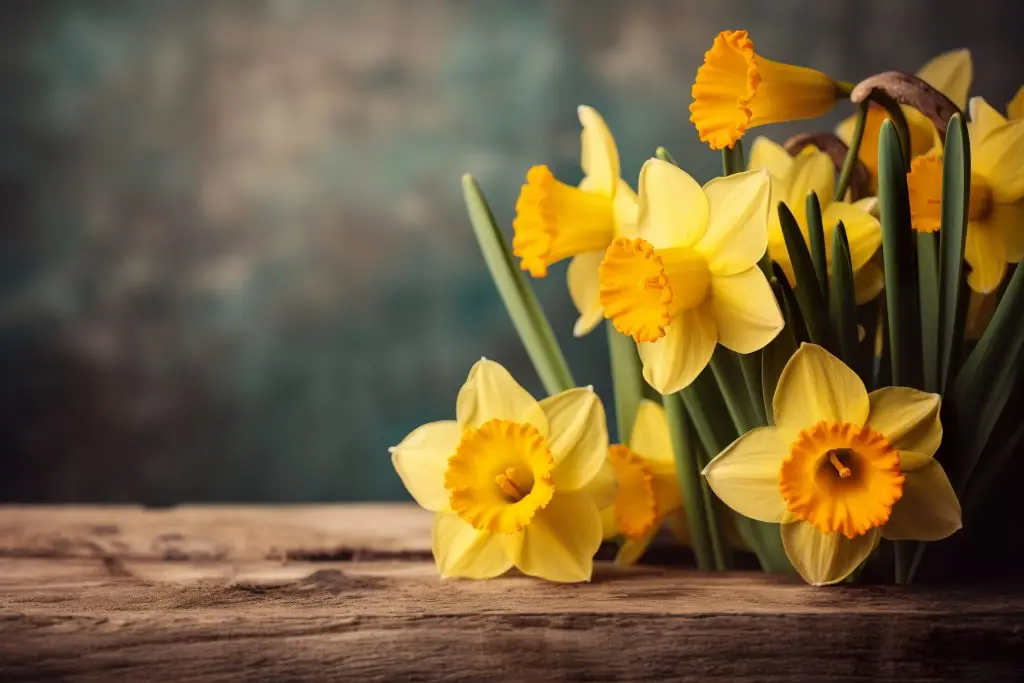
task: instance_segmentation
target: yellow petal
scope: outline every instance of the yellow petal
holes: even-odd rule
[[[707,227],[709,216],[708,202],[703,191],[693,178],[673,164],[656,159],[650,159],[642,166],[639,182],[639,236],[659,249],[680,246],[694,246],[703,236]]]
[[[592,573],[593,557],[602,541],[602,526],[600,514],[592,499],[588,495],[578,494],[556,494],[545,508],[538,510],[530,524],[526,526],[521,535],[504,535],[503,544],[514,564],[525,574],[558,582],[572,582],[589,581]]]
[[[893,448],[902,451],[914,451],[928,455],[933,455],[940,445],[943,432],[939,414],[941,405],[941,397],[937,394],[928,393],[905,387],[887,387],[869,393],[870,413],[865,425],[884,436]]]
[[[666,517],[670,531],[684,546],[690,546],[690,536],[687,518],[683,507],[679,507]]]
[[[640,537],[636,539],[625,539],[621,545],[615,557],[615,564],[621,566],[631,566],[640,560],[656,535],[660,529],[660,525],[656,524],[650,530]]]
[[[620,179],[613,201],[613,210],[615,225],[615,236],[632,238],[637,236],[638,230],[637,226],[639,210],[638,198],[636,193],[625,181]]]
[[[782,525],[781,530],[784,549],[790,561],[804,580],[812,585],[825,585],[837,583],[850,575],[868,556],[877,544],[879,537],[878,529],[874,529],[863,535],[850,539],[838,532],[825,534],[807,522],[797,521]]]
[[[803,343],[787,363],[781,374],[773,399],[773,410],[776,424],[785,443],[792,443],[799,432],[821,420],[863,426],[869,414],[869,399],[862,380],[845,364],[820,346]]]
[[[557,491],[574,491],[588,484],[598,473],[606,459],[608,448],[608,438],[605,413],[598,395],[589,387],[568,390],[542,400],[540,404],[547,418],[549,433],[547,442],[555,463],[552,476]]]
[[[1003,243],[1005,251],[1005,259],[1011,263],[1018,263],[1024,256],[1024,200],[1009,204],[994,203],[989,221]]]
[[[968,92],[973,78],[973,66],[969,49],[959,49],[943,53],[932,59],[917,72],[917,76],[947,96],[962,110],[966,107]]]
[[[1021,86],[1012,100],[1007,104],[1007,115],[1010,120],[1015,120],[1024,118],[1024,86]]]
[[[603,511],[612,507],[617,491],[617,482],[614,468],[606,458],[597,473],[581,491],[592,498],[599,509]]]
[[[977,144],[988,135],[1009,121],[981,97],[973,97],[969,103],[970,119],[969,130],[971,138],[972,149],[976,148]]]
[[[878,218],[879,214],[878,198],[873,196],[871,197],[864,197],[853,202],[852,201],[853,206],[870,215]]]
[[[994,227],[982,222],[970,222],[968,226],[965,250],[965,259],[971,267],[967,277],[970,288],[978,293],[987,294],[993,292],[1000,284],[1006,271],[1007,256],[1004,244],[999,233]]]
[[[840,138],[848,147],[851,144],[856,125],[856,115],[852,115],[842,120],[836,127],[835,132],[836,136]]]
[[[742,272],[725,277],[712,277],[710,302],[717,330],[719,343],[736,352],[747,354],[763,348],[776,337],[784,325],[784,320],[771,287],[763,273],[756,265]]]
[[[807,195],[812,191],[816,193],[820,204],[825,207],[831,200],[833,191],[835,168],[830,156],[813,147],[807,147],[795,157],[790,178],[789,194],[785,197],[776,197],[777,200],[784,200],[804,232],[807,224],[805,203]]]
[[[600,513],[604,540],[609,540],[619,535],[616,518],[616,511],[614,505],[610,505],[602,509]]]
[[[972,144],[972,171],[977,171],[985,180],[991,190],[994,201],[998,203],[1012,203],[1024,198],[1024,175],[1021,171],[1021,167],[1024,162],[1024,119],[1019,119],[998,127],[993,130],[977,143],[977,153]]]
[[[741,436],[708,464],[703,473],[713,491],[727,506],[748,517],[767,522],[781,522],[787,507],[779,491],[779,478],[782,461],[788,451],[787,445],[780,437],[776,429],[769,427],[759,427]]]
[[[856,303],[859,305],[866,303],[872,300],[884,290],[884,274],[881,267],[874,261],[871,261],[854,274],[854,286]]]
[[[767,171],[753,170],[711,180],[703,188],[709,204],[710,211],[707,231],[694,248],[707,259],[709,269],[715,275],[732,275],[753,267],[767,250],[768,235],[767,231],[770,194],[770,183]]]
[[[832,235],[839,220],[843,222],[850,248],[852,268],[855,272],[864,267],[878,251],[881,244],[881,231],[878,219],[851,204],[843,202],[835,202],[828,205],[823,212],[827,254],[831,262]]]
[[[759,136],[753,142],[748,163],[748,169],[766,169],[772,177],[782,181],[789,177],[793,164],[793,158],[783,147],[763,136]],[[781,195],[778,199],[784,199]]]
[[[534,425],[545,436],[548,430],[547,421],[539,405],[531,395],[516,382],[505,368],[498,363],[482,358],[471,369],[466,382],[460,390],[456,402],[457,421],[464,428],[475,428],[491,419],[502,419]]]
[[[586,105],[580,105],[578,109],[578,116],[582,126],[581,139],[581,165],[585,174],[593,183],[592,187],[610,196],[616,189],[620,175],[618,151],[613,137],[604,120],[596,110]]]
[[[682,312],[675,317],[666,328],[664,337],[653,343],[644,342],[638,345],[645,380],[655,389],[663,394],[674,393],[689,385],[708,364],[717,341],[717,335],[713,317],[705,304]]]
[[[919,453],[900,451],[900,464],[905,476],[902,496],[893,507],[890,519],[882,529],[882,534],[885,538],[893,540],[907,539],[925,541],[939,540],[947,537],[962,527],[961,508],[955,493],[941,465],[932,457]]]
[[[444,486],[444,476],[449,456],[455,452],[461,437],[461,431],[456,421],[442,421],[423,425],[412,432],[399,444],[391,449],[392,463],[406,488],[420,506],[430,511],[447,511],[449,507],[449,492]]]
[[[580,315],[575,324],[573,332],[575,337],[581,337],[592,331],[603,318],[603,309],[600,302],[598,268],[604,256],[604,250],[582,253],[573,258],[567,269],[567,283],[570,296]]]
[[[434,521],[432,535],[432,544],[434,557],[437,568],[442,577],[456,577],[478,579],[491,578],[502,574],[512,567],[512,562],[502,548],[501,538],[505,534],[496,534],[478,530],[454,514],[437,514]]]
[[[664,408],[659,404],[648,399],[643,399],[638,406],[636,415],[629,439],[628,446],[632,451],[651,463],[664,463],[672,465],[674,461],[671,440]]]

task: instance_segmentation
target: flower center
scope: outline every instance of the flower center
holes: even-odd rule
[[[527,183],[522,187],[515,209],[513,248],[514,254],[521,259],[521,268],[528,271],[535,277],[546,277],[548,266],[563,259],[585,252],[604,249],[612,241],[614,234],[614,218],[612,198],[604,194],[582,190],[557,181],[547,166],[539,165],[531,168],[527,175]]]
[[[824,533],[840,532],[849,538],[854,538],[886,523],[890,517],[892,506],[902,497],[904,477],[899,466],[899,457],[884,436],[866,427],[859,427],[851,424],[820,421],[812,427],[801,432],[783,461],[780,471],[779,488],[790,512],[800,519],[809,522]]]
[[[696,307],[706,299],[710,288],[711,275],[705,258],[691,248],[681,247],[657,250],[643,239],[618,238],[610,245],[599,268],[599,296],[607,318],[611,319],[616,329],[640,342],[653,342],[665,335],[665,328],[676,314]]]
[[[521,531],[531,520],[536,511],[546,506],[554,493],[551,474],[553,459],[543,436],[532,425],[493,418],[476,429],[466,429],[454,454],[450,456],[444,479],[452,510],[477,529],[502,533]]]
[[[911,212],[912,226],[915,231],[929,233],[938,231],[941,223],[942,177],[943,156],[937,153],[930,153],[915,158],[912,162],[910,172],[907,178]],[[968,216],[969,221],[984,222],[990,217],[993,209],[993,195],[990,187],[983,177],[973,172],[970,183],[970,194]]]
[[[631,539],[639,539],[651,530],[656,523],[658,506],[653,474],[641,458],[624,445],[616,444],[609,448],[608,459],[615,472],[618,487],[613,505],[617,529],[625,537]]]

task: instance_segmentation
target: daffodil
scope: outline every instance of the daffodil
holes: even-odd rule
[[[704,473],[712,489],[729,507],[751,518],[781,524],[782,541],[788,557],[803,578],[816,586],[842,581],[872,552],[880,538],[929,541],[945,538],[961,527],[961,508],[942,466],[933,457],[941,442],[940,396],[902,387],[888,387],[868,393],[858,375],[821,347],[804,343],[783,369],[773,400],[774,426],[754,429],[741,437],[706,466]]]
[[[980,98],[971,98],[971,121],[969,127],[971,166],[970,193],[965,258],[970,266],[968,282],[971,289],[982,294],[993,292],[1004,278],[1008,263],[1018,263],[1024,253],[1024,158],[1024,119],[1008,120]],[[912,226],[918,232],[934,232],[939,229],[941,217],[942,175],[942,154],[937,148],[913,160],[908,178]]]
[[[628,565],[639,560],[666,519],[674,515],[673,525],[686,526],[684,517],[666,416],[661,405],[646,399],[641,401],[627,445],[615,444],[610,447],[606,467],[612,471],[617,485],[615,497],[611,504],[601,512],[605,538],[621,537],[623,541],[616,557],[616,563]]]
[[[620,163],[616,144],[603,118],[591,107],[579,106],[578,115],[582,126],[581,141],[581,163],[585,176],[577,188],[557,180],[547,166],[539,165],[530,169],[517,201],[513,243],[514,254],[521,259],[521,267],[535,277],[545,277],[551,264],[572,257],[567,273],[567,283],[571,297],[580,315],[574,326],[574,335],[580,337],[591,331],[603,318],[598,292],[597,270],[607,246],[618,236],[630,235],[634,232],[637,214],[637,198],[631,187],[620,178]]]
[[[755,53],[754,44],[745,30],[719,32],[697,73],[691,92],[690,119],[696,127],[700,138],[714,150],[732,146],[749,128],[772,123],[817,117],[829,111],[840,96],[835,82],[825,74],[809,68],[775,62]]]
[[[961,109],[965,108],[973,74],[973,66],[970,52],[964,48],[941,54],[931,60],[917,72],[917,76],[945,95]],[[873,103],[869,108],[862,141],[857,155],[868,171],[871,192],[877,191],[879,137],[882,123],[889,118],[884,108]],[[932,122],[915,108],[902,105],[901,109],[906,119],[910,134],[911,154],[912,158],[929,152],[939,140],[938,132]],[[855,116],[851,116],[840,123],[835,134],[848,144],[852,142],[855,126]]]
[[[879,221],[872,213],[877,198],[865,198],[853,203],[833,200],[835,167],[830,157],[813,146],[806,147],[793,158],[783,147],[763,137],[758,137],[752,145],[749,167],[766,169],[772,178],[772,200],[785,202],[795,217],[806,242],[808,238],[805,198],[812,191],[816,194],[822,211],[828,269],[831,274],[832,237],[836,224],[841,220],[845,227],[850,249],[857,303],[864,303],[877,296],[885,284],[882,270],[873,258],[882,242]],[[798,286],[783,236],[777,211],[769,213],[768,251],[771,258],[779,263],[793,286]]]
[[[600,268],[600,299],[606,314],[618,330],[637,340],[645,380],[662,394],[675,392],[690,384],[708,363],[717,342],[739,353],[749,353],[765,347],[780,331],[784,323],[772,290],[756,263],[766,251],[770,186],[767,171],[751,171],[715,179],[702,187],[685,172],[668,162],[652,159],[646,162],[640,174],[640,208],[637,238],[618,238],[609,246]]]
[[[592,571],[592,559],[602,540],[601,509],[612,494],[600,475],[609,446],[603,405],[590,388],[571,389],[538,402],[498,363],[483,359],[474,365],[456,401],[456,420],[428,423],[411,432],[399,445],[391,449],[393,466],[418,504],[436,513],[433,528],[433,553],[439,573],[445,577],[487,578],[497,576],[514,566],[526,574],[560,582],[588,581]]]
[[[1012,100],[1007,104],[1007,118],[1013,120],[1021,119],[1024,118],[1024,86],[1021,86]]]

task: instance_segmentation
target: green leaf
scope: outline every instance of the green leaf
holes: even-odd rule
[[[824,294],[820,286],[810,253],[796,220],[789,208],[781,201],[778,208],[781,227],[786,246],[793,268],[796,280],[795,292],[797,301],[809,334],[810,341],[824,347],[829,348],[828,317]]]
[[[797,344],[810,341],[808,331],[795,294],[784,272],[777,262],[772,262],[772,285],[786,322],[784,331],[788,330]]]
[[[639,404],[643,396],[642,369],[636,344],[632,338],[617,331],[610,320],[605,325],[607,333],[611,374],[615,405],[617,433],[619,443],[628,443]]]
[[[917,232],[916,239],[918,268],[919,300],[921,327],[921,353],[923,390],[936,393],[940,390],[938,379],[938,362],[939,349],[938,345],[939,311],[939,279],[937,257],[939,245],[937,235]]]
[[[971,162],[967,128],[961,116],[956,114],[950,120],[947,130],[943,159],[943,188],[939,250],[938,299],[938,390],[944,393],[954,374],[961,357],[967,309],[967,292],[963,267],[970,193]]]
[[[662,146],[658,146],[655,151],[655,157],[661,160],[665,161],[674,165],[678,166],[678,164],[674,158],[668,150]]]
[[[515,267],[512,254],[504,240],[488,204],[474,178],[467,173],[462,180],[464,198],[472,225],[489,271],[520,338],[546,391],[551,395],[575,386],[567,363],[551,327],[532,290],[526,282],[520,270]]]
[[[819,288],[823,295],[827,300],[829,288],[826,251],[823,220],[820,204],[816,192],[810,191],[805,200],[805,205],[808,228],[808,239],[810,246],[810,253]]]
[[[758,421],[753,414],[746,389],[746,384],[739,366],[728,350],[720,345],[715,349],[709,364],[718,387],[734,426],[737,434],[742,434],[757,426]]]
[[[763,351],[759,350],[748,354],[738,354],[740,366],[750,403],[753,408],[753,416],[757,426],[764,426],[769,424],[763,400],[762,381],[762,361]]]
[[[829,311],[839,355],[846,364],[855,369],[863,377],[866,369],[860,366],[858,348],[854,279],[849,246],[845,227],[840,220],[833,233],[832,246],[832,282]]]
[[[785,300],[787,296],[792,299],[792,293],[785,294],[785,277],[772,281],[773,290],[783,309],[786,320],[786,325],[780,332],[762,351],[761,378],[762,398],[767,424],[774,425],[773,400],[778,381],[783,369],[798,347],[800,340],[794,334],[795,323],[786,309]],[[802,319],[799,323],[802,327]]]
[[[732,147],[727,147],[722,150],[723,170],[726,176],[741,172],[746,169],[742,141],[742,139],[736,141]]]
[[[921,357],[921,331],[918,298],[917,262],[911,225],[907,184],[899,138],[892,122],[887,120],[882,125],[879,142],[879,201],[886,290],[887,314],[892,370],[892,380],[895,385],[917,388],[922,388]]]

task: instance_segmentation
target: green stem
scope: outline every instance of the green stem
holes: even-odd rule
[[[854,132],[841,170],[834,196],[834,201],[843,201],[859,157],[859,151],[863,141],[867,116],[870,105],[870,100],[865,100],[860,103],[856,116]]]
[[[905,116],[899,103],[887,94],[876,91],[868,98],[885,108],[896,129],[898,135],[904,166],[904,172],[909,172],[911,159],[911,144],[909,127]],[[878,182],[881,186],[881,178]]]
[[[698,568],[705,571],[713,570],[715,563],[703,493],[699,476],[697,457],[693,442],[693,434],[684,409],[679,393],[662,396],[665,409],[676,465],[677,475],[685,509],[691,542]]]
[[[694,443],[698,468],[698,475],[703,499],[704,509],[710,534],[710,540],[716,571],[724,571],[732,568],[731,557],[725,544],[724,535],[721,531],[720,521],[723,515],[730,514],[716,498],[705,478],[699,474],[710,460],[698,444]]]
[[[745,383],[737,367],[727,355],[724,349],[720,348],[712,355],[710,366],[737,433],[742,435],[753,427],[746,391]]]
[[[617,331],[609,320],[606,325],[609,355],[616,413],[617,435],[619,443],[628,443],[638,406],[642,398],[641,365],[636,345],[632,338]]]
[[[741,172],[745,170],[745,164],[742,140],[738,140],[733,146],[722,149],[723,171],[726,176]]]
[[[768,424],[766,411],[763,399],[762,378],[762,362],[763,350],[747,354],[738,354],[741,370],[756,424],[755,426],[763,426]]]
[[[677,162],[668,150],[663,146],[658,146],[655,151],[655,157],[661,160],[665,161],[674,165],[678,166]]]

